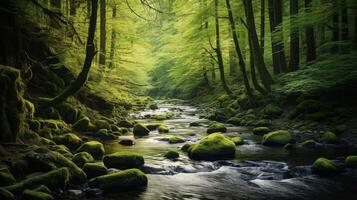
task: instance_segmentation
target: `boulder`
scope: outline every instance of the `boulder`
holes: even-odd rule
[[[232,138],[228,138],[233,142],[234,142],[235,145],[243,145],[244,144],[244,140],[240,137],[238,136]]]
[[[166,125],[161,125],[160,127],[159,125],[158,132],[161,133],[169,133],[169,127]]]
[[[303,142],[300,144],[304,147],[309,148],[314,148],[316,146],[316,142],[313,140],[307,140]]]
[[[73,162],[78,166],[82,168],[85,165],[83,164],[94,162],[94,158],[89,153],[85,152],[80,152],[76,154],[75,154],[72,159]]]
[[[131,139],[122,139],[119,141],[119,145],[120,144],[124,146],[131,146],[135,144],[135,141]]]
[[[185,140],[179,137],[175,136],[169,138],[169,143],[172,144],[182,143],[186,141]]]
[[[206,132],[209,134],[217,132],[225,133],[227,130],[227,129],[223,123],[215,122],[211,122],[208,127]]]
[[[339,172],[339,168],[334,164],[334,162],[325,158],[319,158],[313,163],[312,168],[312,172],[316,174],[323,175],[329,175],[334,174],[338,172]]]
[[[265,145],[285,145],[290,142],[291,142],[292,138],[292,137],[289,131],[283,130],[277,130],[279,131],[274,131],[264,135],[263,137],[262,144]]]
[[[72,126],[73,130],[80,132],[95,131],[96,127],[93,125],[88,117],[85,117],[79,120]]]
[[[265,106],[262,111],[263,111],[263,113],[271,117],[275,117],[280,115],[284,112],[283,111],[279,106],[273,104],[269,104]]]
[[[330,131],[326,132],[322,135],[322,140],[324,143],[333,144],[338,142],[338,138],[337,138],[336,134],[335,134],[332,132],[328,132]]]
[[[145,126],[141,124],[136,124],[133,129],[133,134],[136,136],[145,136],[149,135],[149,131],[150,132],[148,128]]]
[[[159,128],[162,124],[160,123],[154,123],[150,124],[147,124],[146,127],[151,131],[153,131]]]
[[[26,189],[27,190],[24,190],[22,194],[22,198],[28,200],[54,200],[54,197],[53,199],[52,195],[42,192]]]
[[[108,169],[101,163],[86,163],[83,168],[84,171],[89,179],[100,176],[105,175],[108,173]]]
[[[82,144],[77,150],[77,152],[86,152],[92,155],[93,158],[97,159],[101,159],[105,153],[105,150],[103,144],[97,141],[92,141]]]
[[[100,119],[102,120],[96,120],[95,122],[95,126],[99,129],[110,129],[110,123],[106,120]]]
[[[258,135],[263,135],[268,133],[271,132],[271,129],[267,127],[257,127],[253,129],[253,134]]]
[[[151,115],[151,119],[155,119],[156,120],[161,121],[166,119],[166,116],[162,114],[153,114],[155,115]]]
[[[179,153],[177,151],[173,150],[168,150],[170,151],[167,151],[164,155],[165,158],[173,160],[173,159],[177,159],[179,157]]]
[[[181,148],[181,149],[183,152],[187,152],[187,153],[191,151],[191,148],[196,144],[191,143],[188,143],[184,144]]]
[[[53,139],[56,143],[56,144],[60,145],[64,145],[70,149],[74,150],[78,148],[81,145],[82,141],[78,136],[72,133],[68,133],[63,135],[53,137]]]
[[[194,127],[201,126],[200,122],[191,122],[189,125],[189,126]]]
[[[228,124],[238,125],[241,125],[241,118],[235,117],[233,117],[229,119],[227,121]]]
[[[235,157],[236,148],[234,143],[223,135],[219,133],[213,133],[203,138],[196,144],[195,144],[189,148],[188,149],[188,154],[191,159],[198,160],[214,160],[231,159]]]
[[[108,155],[106,155],[103,160],[105,166],[109,168],[115,168],[123,170],[123,169],[138,168],[144,165],[144,160],[143,156],[133,153],[118,152]]]
[[[345,163],[347,167],[352,168],[357,168],[357,156],[355,155],[350,155],[352,156],[348,156],[345,160]]]
[[[133,126],[133,122],[132,122],[128,120],[120,120],[117,124],[117,126],[127,128],[132,128]]]
[[[102,190],[107,193],[114,192],[118,192],[123,191],[132,190],[140,188],[147,186],[148,180],[144,173],[141,171],[137,169],[130,169],[126,170],[120,171],[105,175],[94,178],[89,181],[89,186],[93,188],[98,188]]]

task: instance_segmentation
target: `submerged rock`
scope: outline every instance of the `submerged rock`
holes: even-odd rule
[[[172,136],[174,137],[169,138],[169,143],[172,144],[182,143],[186,141],[185,140],[179,137],[175,136]]]
[[[170,150],[164,154],[164,157],[168,159],[177,159],[179,157],[179,153],[176,151],[174,150]]]
[[[145,136],[149,135],[150,130],[145,126],[141,124],[136,124],[133,129],[133,134],[136,136]]]
[[[206,132],[209,134],[217,132],[225,133],[227,130],[227,129],[223,123],[215,122],[211,122],[208,127]]]
[[[189,125],[189,126],[194,127],[201,126],[201,123],[199,122],[191,122]]]
[[[309,148],[314,148],[316,146],[316,142],[313,140],[307,140],[303,142],[300,144],[304,147]]]
[[[105,150],[103,144],[97,141],[92,141],[82,144],[77,150],[77,152],[86,152],[90,154],[96,159],[101,159],[104,154],[105,154]]]
[[[284,145],[292,141],[292,137],[289,131],[283,130],[277,130],[279,131],[274,131],[264,135],[263,137],[262,144],[265,145]]]
[[[158,129],[158,132],[161,133],[169,133],[169,127],[166,125],[160,125]]]
[[[336,166],[334,162],[325,158],[319,158],[313,163],[312,168],[312,172],[316,174],[323,175],[329,175],[334,174],[340,171],[341,169],[337,166]]]
[[[125,169],[134,168],[138,168],[144,165],[144,160],[143,156],[133,153],[132,153],[119,152],[108,155],[106,155],[103,160],[105,166],[109,168]]]

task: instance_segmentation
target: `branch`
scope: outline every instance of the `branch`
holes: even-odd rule
[[[210,56],[218,65],[218,61],[212,53],[204,47],[203,48]]]
[[[134,13],[134,15],[135,15],[140,18],[147,21],[152,21],[150,20],[145,18],[136,13],[135,9],[134,11],[133,9],[130,5],[128,1],[126,0],[125,0],[126,4],[130,10],[130,11]]]
[[[241,18],[240,19],[240,20],[242,23],[246,28],[247,30],[248,28],[248,26],[245,21]]]
[[[140,0],[142,4],[147,6],[151,9],[155,11],[160,13],[164,13],[164,12],[151,6],[146,0]]]

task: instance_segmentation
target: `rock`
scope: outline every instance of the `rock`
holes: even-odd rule
[[[77,149],[80,145],[81,145],[82,141],[78,136],[72,133],[68,133],[63,135],[53,137],[53,139],[56,143],[56,144],[60,145],[64,145],[69,148],[73,150]]]
[[[89,188],[85,189],[86,196],[85,194],[85,196],[90,198],[91,197],[98,197],[102,195],[103,194],[103,190],[96,188]]]
[[[99,129],[110,129],[110,123],[108,121],[104,120],[99,120],[95,121],[95,126]]]
[[[153,131],[159,128],[162,124],[160,123],[151,123],[153,124],[149,124],[145,126],[151,131]]]
[[[61,189],[65,188],[69,182],[69,178],[70,174],[68,168],[64,167],[49,172],[41,175],[36,176],[29,178],[10,186],[5,187],[3,188],[15,194],[20,194],[23,190],[28,189],[34,188],[36,186],[41,185],[45,185],[49,188],[54,190]]]
[[[94,158],[89,153],[85,152],[80,152],[76,154],[75,154],[72,159],[73,162],[78,166],[82,168],[85,165],[83,164],[94,162]]]
[[[243,145],[244,143],[244,141],[241,137],[237,136],[238,137],[228,138],[233,142],[234,142],[235,145]]]
[[[237,125],[241,125],[241,118],[235,117],[230,118],[228,121],[227,119],[227,123],[231,124],[239,126]]]
[[[255,127],[259,127],[270,126],[271,124],[271,120],[265,119],[261,119],[259,120],[255,120],[251,121],[246,125],[249,125]]]
[[[355,155],[350,155],[352,156],[348,156],[345,161],[346,166],[350,168],[357,168],[357,156]]]
[[[223,123],[215,122],[211,122],[208,127],[206,132],[209,134],[217,132],[225,133],[227,130],[227,129]]]
[[[281,115],[283,111],[279,106],[273,104],[269,104],[265,106],[262,111],[263,111],[263,113],[270,116],[271,117],[275,117]]]
[[[117,125],[111,124],[110,126],[110,130],[114,132],[121,132],[121,130]]]
[[[39,133],[38,134],[43,137],[47,139],[48,139],[52,140],[53,138],[52,132],[50,128],[46,127],[42,128],[44,129],[39,130]]]
[[[108,140],[115,139],[117,136],[112,137],[111,134],[110,135],[107,129],[101,129],[97,131],[93,136],[102,140]]]
[[[188,154],[191,159],[198,160],[212,160],[231,159],[235,157],[236,148],[234,143],[223,135],[219,133],[214,133],[212,134],[207,136],[201,139],[198,143],[199,144],[195,144],[191,147],[187,149],[189,150]]]
[[[169,127],[166,125],[160,125],[158,129],[158,132],[161,133],[169,133]]]
[[[132,128],[134,125],[132,124],[134,123],[128,120],[121,120],[116,124],[120,127],[128,128]]]
[[[101,163],[86,163],[83,168],[84,171],[89,179],[100,176],[105,175],[108,173],[108,169]]]
[[[62,119],[68,123],[74,124],[73,123],[77,122],[81,114],[79,110],[75,108],[75,106],[68,103],[64,103],[57,106],[56,107],[60,114]]]
[[[150,133],[149,129],[147,129],[144,125],[140,124],[136,124],[133,129],[133,134],[136,136],[145,136],[149,135],[149,131]]]
[[[95,131],[96,127],[93,125],[88,117],[85,117],[79,120],[72,126],[73,130],[81,132],[82,131],[86,132],[89,131]]]
[[[141,188],[147,186],[148,180],[144,173],[141,171],[137,169],[130,169],[126,170],[120,171],[114,173],[101,176],[94,178],[89,181],[89,186],[94,188],[98,188],[102,190],[107,193],[131,190]]]
[[[339,171],[338,167],[334,164],[334,162],[325,158],[319,158],[313,163],[312,168],[313,173],[321,175],[327,175],[334,174],[338,172],[340,172]]]
[[[1,187],[0,188],[0,199],[3,200],[14,200],[15,198],[15,197],[12,193],[5,189]]]
[[[124,169],[134,168],[138,168],[144,165],[144,160],[143,156],[133,153],[132,153],[119,152],[108,155],[106,155],[103,160],[105,166],[109,168],[115,168],[123,170]]]
[[[155,119],[156,120],[161,121],[166,119],[166,116],[162,114],[153,114],[155,115],[151,115],[151,119]]]
[[[325,132],[322,137],[322,140],[324,143],[333,144],[338,142],[338,138],[337,137],[334,133],[330,132]]]
[[[86,152],[92,155],[93,158],[97,159],[101,159],[105,153],[105,150],[103,144],[97,141],[92,141],[82,144],[77,150],[77,152]]]
[[[304,115],[314,113],[318,113],[325,112],[329,110],[329,106],[322,102],[314,100],[304,100],[296,106],[296,108],[291,112],[289,117],[292,118],[294,118],[300,115]]]
[[[172,144],[182,143],[186,141],[185,140],[179,137],[175,136],[172,136],[174,137],[169,138],[169,143]]]
[[[200,122],[192,122],[188,125],[194,127],[201,126]]]
[[[268,133],[271,132],[271,129],[267,127],[257,127],[253,129],[253,134],[258,135],[263,135]]]
[[[263,137],[262,144],[265,145],[284,145],[292,141],[292,137],[289,131],[283,130],[277,130],[279,131],[274,131],[264,135]]]
[[[131,146],[135,144],[135,141],[131,139],[122,139],[119,141],[119,145],[120,144],[124,146]]]
[[[152,110],[157,110],[159,108],[157,104],[155,103],[151,104],[150,103],[149,108]]]
[[[28,200],[54,200],[54,197],[53,199],[52,195],[42,192],[35,191],[27,189],[25,190],[24,190],[22,194],[22,198]]]
[[[303,142],[300,144],[304,147],[309,148],[314,148],[316,146],[316,142],[313,140],[307,140]]]
[[[41,185],[39,186],[32,190],[35,190],[33,191],[43,192],[48,194],[52,194],[52,192],[48,187],[44,185]]]
[[[166,115],[166,119],[170,119],[174,117],[174,113],[172,112],[167,112]]]
[[[285,144],[283,148],[287,150],[292,150],[296,149],[296,146],[293,144],[287,143],[286,146]]]
[[[177,151],[173,150],[170,150],[164,154],[164,156],[165,158],[173,160],[173,159],[177,159],[179,157],[179,153]]]
[[[16,181],[16,180],[13,176],[9,171],[5,172],[6,171],[1,171],[0,174],[0,187],[5,186],[11,185],[15,183]]]
[[[67,147],[63,145],[51,145],[53,146],[49,146],[49,148],[51,151],[55,151],[63,155],[68,158],[72,158],[73,156],[73,155]]]
[[[71,189],[73,190],[68,190],[67,192],[69,197],[71,198],[69,199],[78,199],[82,197],[83,195],[83,191],[81,190],[77,190]]]
[[[181,150],[184,152],[190,152],[192,147],[195,145],[192,143],[187,143],[185,144],[181,147]]]

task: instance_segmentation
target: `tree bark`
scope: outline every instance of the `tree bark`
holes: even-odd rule
[[[248,97],[252,98],[252,93],[249,82],[248,77],[246,72],[246,68],[244,59],[242,53],[239,43],[238,36],[236,32],[235,23],[231,7],[230,2],[229,0],[226,0],[226,4],[228,12],[229,19],[231,27],[232,35],[235,49],[239,59],[239,63],[240,69],[242,74],[245,87]]]
[[[100,0],[100,46],[99,61],[99,65],[100,67],[105,68],[106,62],[106,0]]]
[[[249,52],[250,64],[251,74],[252,82],[255,89],[259,92],[264,95],[268,94],[268,92],[260,85],[256,75],[256,72],[254,64],[254,58],[253,51],[250,47]]]
[[[274,81],[272,77],[268,71],[265,64],[263,56],[261,52],[261,49],[259,45],[254,18],[254,15],[251,0],[243,0],[244,4],[246,18],[249,37],[251,41],[249,44],[250,44],[250,48],[252,49],[254,58],[254,63],[257,68],[264,86],[269,92],[271,88],[271,85]]]
[[[293,28],[290,29],[290,63],[289,70],[291,71],[295,71],[299,69],[300,57],[300,47],[299,45],[300,41],[299,36],[299,32],[298,28],[293,26],[294,23],[295,25],[296,14],[297,16],[299,8],[298,4],[298,0],[290,0],[290,21]]]
[[[306,41],[307,48],[306,59],[307,62],[310,62],[315,60],[317,56],[316,53],[316,44],[315,39],[314,28],[312,25],[308,25],[305,29]],[[308,13],[310,11],[307,9],[311,8],[312,0],[305,0],[305,7],[307,10]]]
[[[110,54],[110,58],[109,69],[113,69],[114,67],[114,58],[115,50],[116,46],[115,48],[116,38],[116,31],[114,27],[114,25],[112,25],[111,41]],[[117,13],[117,9],[116,5],[113,5],[112,8],[112,18],[114,19],[116,17]]]
[[[215,50],[217,57],[218,65],[220,73],[220,77],[221,79],[222,85],[227,94],[231,96],[232,92],[229,88],[226,81],[225,76],[224,65],[221,48],[220,41],[220,31],[219,26],[218,7],[218,0],[216,0],[214,1],[215,5],[215,23],[216,41],[216,46]]]
[[[88,35],[86,47],[86,55],[82,70],[75,81],[71,83],[71,85],[67,88],[60,94],[52,99],[48,99],[44,98],[40,99],[40,105],[44,107],[50,107],[56,105],[57,105],[63,102],[69,97],[73,95],[80,90],[85,83],[88,77],[90,70],[93,58],[96,52],[95,51],[94,43],[93,43],[95,32],[96,27],[97,15],[98,0],[91,0],[92,5],[92,9],[91,13],[90,22],[88,30]]]
[[[261,52],[264,57],[265,45],[265,15],[266,5],[265,0],[261,0],[261,25],[260,29],[261,31],[260,36],[260,40]]]
[[[354,33],[353,46],[353,50],[357,50],[357,10],[354,10]]]

